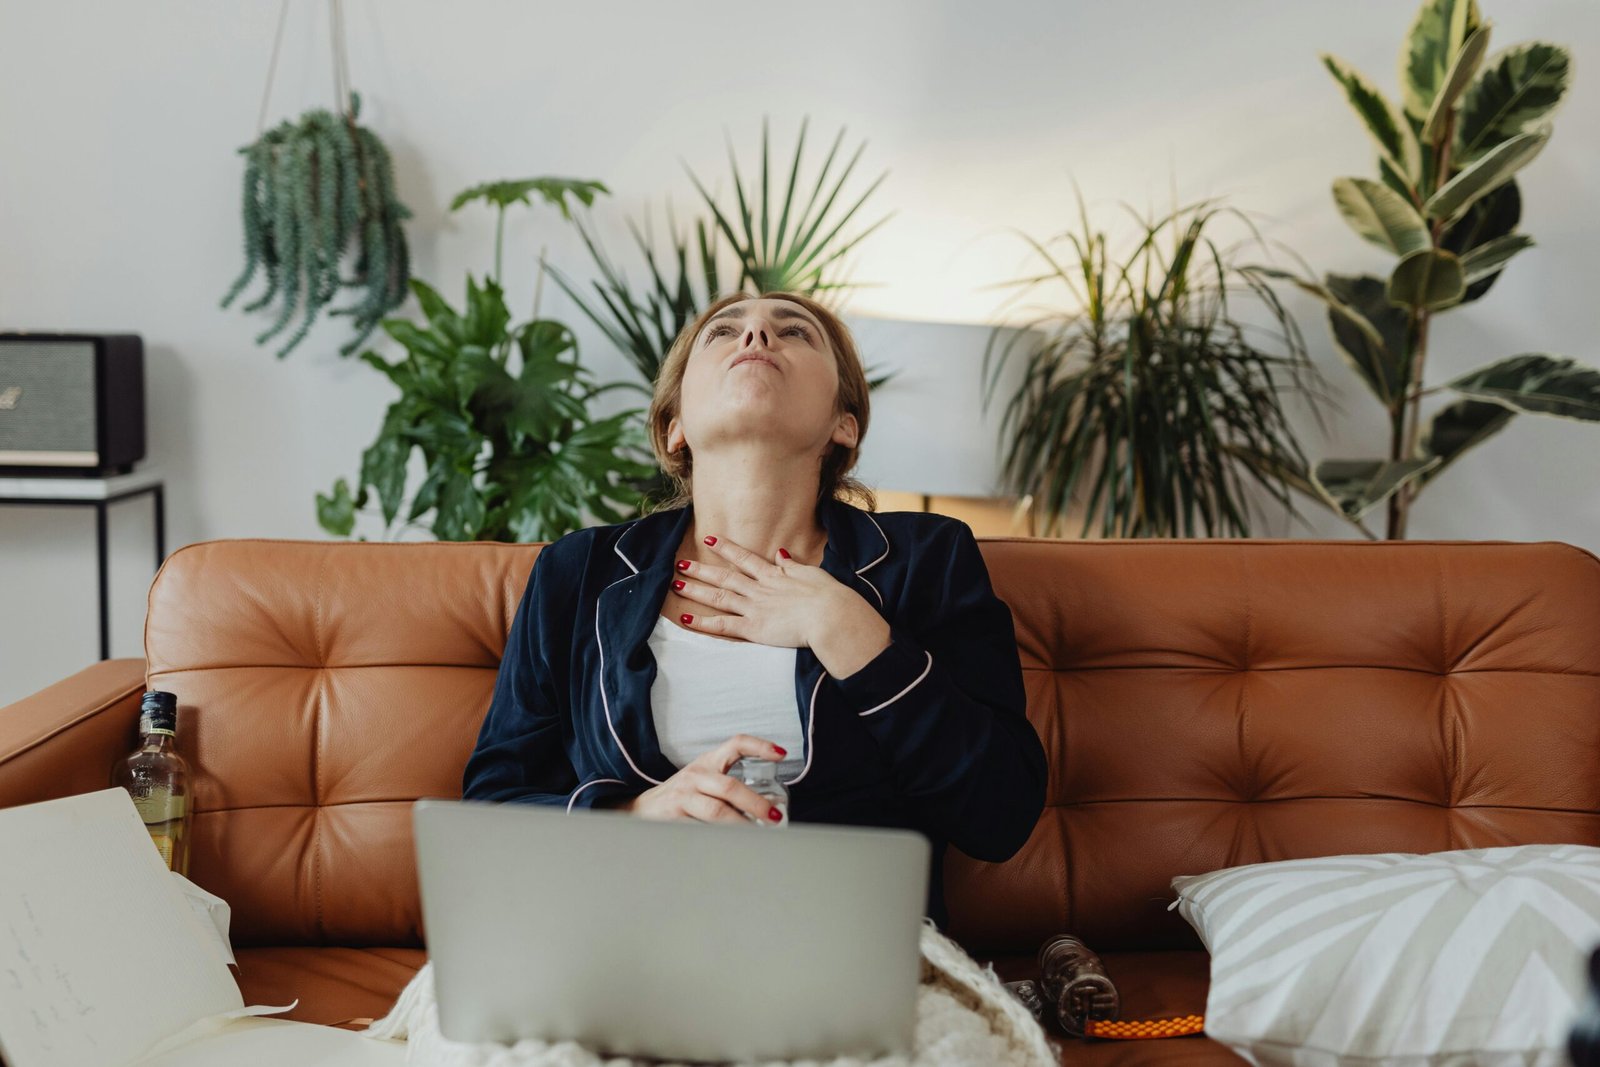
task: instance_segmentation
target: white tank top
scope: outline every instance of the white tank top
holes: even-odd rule
[[[650,691],[654,724],[663,755],[680,768],[733,735],[743,733],[766,739],[785,749],[788,755],[778,764],[778,779],[786,781],[799,775],[804,765],[803,736],[795,686],[797,649],[724,639],[687,629],[659,615],[648,642],[658,668]]]

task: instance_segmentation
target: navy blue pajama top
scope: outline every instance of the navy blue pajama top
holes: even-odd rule
[[[1022,849],[1044,808],[1047,763],[1043,746],[1025,714],[1025,695],[1011,612],[994,592],[971,528],[957,519],[916,512],[872,513],[833,499],[818,507],[828,539],[821,567],[878,611],[890,625],[891,644],[851,676],[832,678],[808,646],[797,650],[794,687],[805,742],[803,767],[787,781],[792,821],[894,827],[921,831],[933,845],[927,913],[942,931],[948,926],[941,875],[946,843],[981,861],[1002,862]],[[675,573],[676,554],[690,523],[692,506],[570,533],[540,550],[512,623],[489,707],[463,777],[465,798],[587,808],[606,798],[637,795],[680,770],[660,750],[649,699],[657,665],[647,643]]]

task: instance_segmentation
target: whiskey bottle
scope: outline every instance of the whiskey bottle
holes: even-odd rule
[[[163,860],[169,869],[186,875],[188,867],[188,767],[175,750],[177,706],[175,694],[163,691],[147,691],[142,698],[139,727],[142,738],[140,747],[112,768],[112,784],[127,790]]]

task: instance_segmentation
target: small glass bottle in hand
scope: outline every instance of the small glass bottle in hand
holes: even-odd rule
[[[735,761],[728,769],[727,773],[770,802],[781,813],[781,818],[775,822],[765,818],[746,817],[762,826],[773,828],[787,827],[789,820],[789,790],[777,777],[778,764],[772,761],[758,758],[746,757]]]

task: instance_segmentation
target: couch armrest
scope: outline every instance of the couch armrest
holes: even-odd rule
[[[129,751],[135,743],[140,700],[145,687],[145,663],[138,658],[101,661],[22,700],[0,708],[0,808],[104,789],[109,786],[112,761]]]

